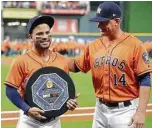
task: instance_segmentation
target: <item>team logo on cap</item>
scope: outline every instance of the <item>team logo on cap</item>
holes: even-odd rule
[[[97,11],[97,13],[101,14],[100,13],[102,9],[100,8],[98,8]]]
[[[146,64],[149,64],[150,63],[149,59],[148,54],[147,52],[144,52],[142,56],[143,59]]]

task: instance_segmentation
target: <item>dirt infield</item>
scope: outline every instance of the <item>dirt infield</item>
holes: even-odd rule
[[[72,121],[92,120],[93,118],[94,107],[78,107],[80,108],[75,108],[77,109],[73,111],[69,111],[65,113],[65,114],[61,116],[61,121],[67,122]],[[4,111],[6,112],[1,112],[1,122],[2,126],[16,125],[17,122],[19,117],[19,111]],[[152,104],[150,104],[147,106],[146,115],[148,116],[152,116]]]

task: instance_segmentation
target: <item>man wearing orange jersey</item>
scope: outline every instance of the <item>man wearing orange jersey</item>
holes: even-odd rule
[[[43,116],[41,115],[45,112],[44,111],[36,107],[30,107],[23,99],[27,81],[34,72],[39,69],[43,67],[50,66],[54,66],[64,70],[64,71],[68,73],[69,71],[67,60],[65,57],[57,53],[52,51],[49,49],[51,42],[50,33],[51,35],[50,30],[52,27],[54,23],[54,19],[50,16],[46,15],[41,15],[33,18],[29,21],[28,26],[29,37],[32,43],[33,48],[24,54],[19,56],[14,60],[12,64],[9,72],[4,83],[5,83],[6,87],[6,94],[11,101],[18,107],[22,110],[17,126],[17,128],[48,128],[59,128],[61,127],[60,120],[58,117],[47,119]],[[75,109],[77,105],[77,103],[76,99],[71,99],[67,101],[67,107],[71,110]]]
[[[151,82],[150,84],[150,72],[152,71],[150,67],[148,55],[140,40],[128,33],[122,31],[120,27],[121,19],[121,9],[116,3],[112,2],[104,2],[97,7],[96,17],[89,20],[93,22],[98,22],[98,27],[102,33],[102,38],[98,38],[88,45],[85,50],[83,54],[78,57],[75,63],[75,69],[79,70],[85,73],[91,71],[94,89],[95,89],[96,103],[95,111],[92,128],[127,128],[131,127],[136,128],[144,128],[146,107],[149,99]]]

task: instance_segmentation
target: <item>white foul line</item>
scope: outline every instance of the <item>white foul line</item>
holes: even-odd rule
[[[15,111],[2,111],[1,114],[5,114],[14,113],[19,113],[19,111],[17,110]]]

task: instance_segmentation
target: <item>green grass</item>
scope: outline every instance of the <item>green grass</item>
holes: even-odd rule
[[[15,128],[17,126],[3,126],[5,127],[1,127],[4,128]]]
[[[91,128],[92,124],[92,121],[73,121],[71,122],[66,122],[62,123],[62,128]],[[15,126],[4,126],[6,127],[1,127],[4,128],[15,128]]]
[[[94,91],[92,83],[92,80],[90,72],[86,74],[80,73],[70,73],[70,75],[72,78],[74,82],[76,88],[76,92],[79,93],[80,93],[80,95],[78,99],[78,102],[80,106],[94,106],[95,104],[95,98]]]
[[[62,123],[62,128],[91,128],[92,126],[92,121],[73,121],[71,122],[66,122]]]
[[[9,101],[5,94],[5,85],[3,83],[7,74],[10,67],[9,65],[1,65],[1,82],[2,80],[1,89],[1,111],[5,111],[8,110],[6,111],[11,110],[17,110],[18,108]]]
[[[10,66],[8,65],[1,65],[1,80],[2,82],[1,87],[2,85],[1,90],[1,111],[5,111],[8,110],[6,111],[11,110],[17,110],[18,108],[9,101],[5,94],[5,85],[3,83],[8,72]]]
[[[145,128],[152,128],[152,116],[146,116],[146,119]]]

